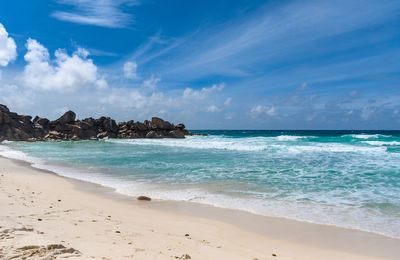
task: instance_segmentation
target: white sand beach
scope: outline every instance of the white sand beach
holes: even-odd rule
[[[69,259],[300,259],[308,260],[318,259],[398,259],[400,240],[365,232],[276,218],[263,217],[240,211],[220,209],[197,204],[162,201],[141,202],[135,199],[116,194],[110,189],[93,184],[60,177],[52,173],[35,169],[24,162],[0,158],[0,259],[61,259],[65,257]]]

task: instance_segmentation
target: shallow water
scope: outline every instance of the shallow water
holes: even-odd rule
[[[144,195],[156,198],[199,202],[222,207],[240,209],[264,215],[285,217],[312,222],[359,229],[383,234],[400,238],[400,131],[202,131],[196,131],[211,134],[207,136],[196,136],[183,139],[142,139],[45,143],[7,143],[0,146],[0,155],[29,161],[39,168],[49,169],[61,175],[93,182],[115,188],[117,192],[133,196]]]

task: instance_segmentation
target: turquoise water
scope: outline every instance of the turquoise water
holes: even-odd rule
[[[61,175],[93,182],[115,188],[117,192],[133,196],[146,195],[154,198],[191,201],[209,204],[220,207],[240,209],[264,215],[283,217],[318,223],[365,230],[400,238],[400,131],[361,131],[357,132],[341,131],[196,131],[211,134],[207,136],[196,136],[183,139],[142,139],[46,143],[9,143],[0,145],[0,155],[29,161],[36,167],[52,170]]]

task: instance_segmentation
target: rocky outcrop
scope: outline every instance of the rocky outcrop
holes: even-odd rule
[[[11,112],[5,105],[0,105],[0,142],[4,140],[15,141],[56,141],[65,140],[65,141],[92,140],[114,138],[183,138],[187,135],[194,135],[185,129],[185,124],[175,125],[160,118],[154,117],[150,121],[146,120],[142,123],[131,120],[127,122],[117,122],[109,117],[100,117],[99,119],[89,118],[81,120],[76,120],[76,115],[73,111],[69,111],[56,120],[52,121],[37,116],[32,120],[32,116],[21,115]]]

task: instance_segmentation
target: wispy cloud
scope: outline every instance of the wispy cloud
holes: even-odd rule
[[[396,16],[400,10],[397,1],[385,1],[379,4],[372,0],[358,1],[340,1],[304,1],[285,3],[281,5],[272,7],[267,5],[256,12],[241,19],[235,19],[219,26],[201,29],[196,35],[185,42],[184,48],[175,49],[168,58],[173,55],[173,58],[168,67],[160,67],[164,74],[168,74],[172,76],[183,75],[188,80],[195,80],[212,75],[242,77],[252,76],[252,78],[265,73],[267,68],[273,68],[282,63],[297,62],[299,58],[310,59],[310,54],[322,56],[338,48],[346,49],[345,42],[338,44],[334,41],[335,37],[383,23]],[[365,44],[365,40],[360,38],[359,42],[351,42],[352,48],[356,44]],[[328,48],[315,48],[323,43]],[[331,44],[335,42],[335,47]]]
[[[112,57],[116,57],[121,56],[118,53],[107,51],[96,49],[91,48],[86,50],[90,51],[89,52],[91,56],[101,56]]]
[[[131,6],[140,4],[135,0],[56,0],[59,4],[72,6],[74,10],[68,11],[56,11],[51,14],[52,17],[64,21],[82,24],[113,28],[123,28],[133,21],[132,15],[122,10],[122,6]]]
[[[135,60],[139,61],[141,65],[148,63],[150,63],[158,58],[162,58],[162,56],[167,54],[173,51],[179,51],[179,47],[180,47],[195,35],[196,35],[197,31],[186,36],[178,38],[173,38],[165,37],[159,32],[152,36],[148,38],[147,42],[138,47],[133,53],[129,55],[129,60]]]

